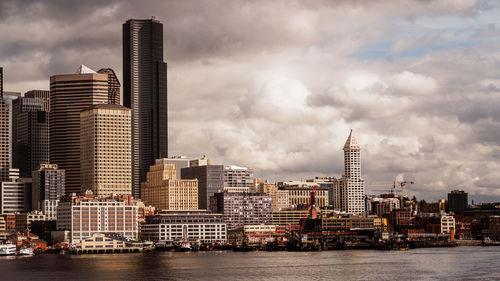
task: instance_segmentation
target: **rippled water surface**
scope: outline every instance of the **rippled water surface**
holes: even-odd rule
[[[49,254],[26,258],[0,257],[0,280],[500,280],[500,247],[459,247],[455,248],[437,248],[402,251],[354,250],[317,252],[261,252],[237,253],[229,251],[208,252],[96,255],[82,255],[78,256]]]

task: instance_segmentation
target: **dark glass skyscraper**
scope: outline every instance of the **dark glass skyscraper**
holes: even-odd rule
[[[145,181],[147,172],[150,166],[154,164],[156,159],[168,157],[167,88],[167,65],[163,60],[163,26],[158,20],[154,19],[141,20],[131,19],[123,24],[123,105],[132,109],[132,177],[133,195],[140,198],[140,188],[141,182]]]
[[[13,145],[12,150],[13,156],[12,163],[14,168],[19,168],[20,172],[20,177],[25,178],[31,177],[32,172],[38,169],[40,165],[49,163],[49,113],[45,109],[43,98],[32,98],[20,97],[13,101],[12,120],[12,141]]]

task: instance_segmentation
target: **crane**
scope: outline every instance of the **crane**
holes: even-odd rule
[[[307,208],[308,208],[308,211],[305,216],[301,221],[300,227],[300,231],[302,232],[305,226],[306,222],[308,218],[316,219],[317,218],[317,214],[318,212],[315,205],[315,197],[316,191],[318,187],[319,186],[315,185],[310,193],[310,196]]]

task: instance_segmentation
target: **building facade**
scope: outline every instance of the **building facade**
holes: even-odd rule
[[[21,177],[31,177],[32,171],[37,170],[41,164],[45,164],[50,162],[49,143],[49,113],[45,110],[43,98],[32,98],[20,97],[13,101],[12,124],[12,137],[13,167],[19,168]]]
[[[365,196],[364,181],[361,177],[361,172],[360,147],[351,130],[343,149],[344,151],[344,173],[340,179],[334,181],[334,194],[333,196],[334,200],[333,204],[334,208],[353,214],[359,214],[365,211]]]
[[[157,164],[161,163],[162,164],[174,164],[176,168],[176,175],[181,178],[181,169],[185,168],[190,167],[190,159],[189,159],[185,156],[174,156],[167,158],[158,159],[154,162]]]
[[[43,101],[43,111],[48,112],[50,112],[50,91],[46,90],[31,90],[27,92],[24,95],[25,98],[41,98]]]
[[[131,19],[123,24],[123,105],[132,109],[132,144],[133,150],[132,171],[133,193],[136,197],[141,197],[141,183],[145,181],[149,166],[154,164],[155,160],[168,157],[168,126],[167,103],[167,65],[163,59],[163,24],[154,19]]]
[[[145,223],[141,225],[141,238],[145,240],[169,242],[178,242],[187,240],[192,242],[213,243],[225,243],[227,238],[226,227],[222,214],[212,214],[205,210],[199,210],[197,211],[163,211],[156,215],[147,217]]]
[[[65,194],[65,172],[63,169],[59,169],[57,164],[42,164],[38,170],[32,172],[32,209],[38,211],[42,211],[48,219],[55,219],[56,215],[57,207],[60,197]]]
[[[25,198],[25,184],[19,180],[19,169],[10,169],[9,174],[9,181],[2,181],[0,185],[0,214],[10,214],[21,213],[31,211],[26,209]]]
[[[448,207],[450,212],[461,213],[465,212],[468,206],[468,193],[467,193],[463,191],[456,190],[454,190],[449,193],[448,194]]]
[[[11,132],[10,119],[11,121],[10,112],[10,107],[3,98],[0,101],[0,181],[9,181],[9,170],[11,166],[11,145],[10,136]]]
[[[50,155],[51,163],[58,164],[60,168],[66,170],[66,193],[81,192],[80,148],[80,112],[95,104],[107,103],[108,99],[108,78],[107,74],[97,74],[92,70],[82,65],[75,74],[55,75],[50,77],[50,100],[51,104],[50,121]]]
[[[97,233],[113,233],[130,239],[137,240],[139,227],[138,222],[138,208],[135,201],[131,195],[118,196],[103,198],[105,197],[98,198],[93,195],[91,191],[87,191],[85,195],[79,196],[75,194],[68,194],[62,197],[57,210],[57,229],[62,231],[65,230],[70,230],[70,242],[77,243]]]
[[[224,166],[224,191],[231,193],[249,193],[253,192],[254,183],[253,182],[254,178],[253,177],[253,170],[248,168],[231,165],[232,166]]]
[[[233,193],[221,192],[215,193],[211,200],[211,208],[212,212],[224,214],[224,221],[227,225],[228,231],[239,225],[256,224],[269,224],[272,220],[272,201],[271,197],[263,194],[241,193]]]
[[[181,169],[181,179],[198,179],[198,205],[199,209],[208,209],[210,205],[210,197],[214,195],[215,193],[223,190],[224,182],[223,180],[224,174],[222,165],[205,165],[201,166],[195,166]]]
[[[89,189],[97,196],[109,196],[113,194],[127,195],[132,193],[131,186],[132,182],[131,171],[132,164],[131,129],[131,109],[122,106],[113,104],[98,104],[90,107],[80,113],[80,123],[81,131],[80,135],[81,153],[81,183],[82,193]]]
[[[113,69],[109,68],[103,68],[99,70],[98,69],[97,73],[102,74],[107,74],[108,76],[108,104],[111,104],[120,105],[120,83]]]
[[[198,179],[177,179],[176,174],[176,169],[174,164],[161,164],[161,158],[157,163],[157,164],[150,167],[150,170],[147,174],[147,181],[143,182],[141,187],[142,191],[142,200],[146,205],[150,205],[159,210],[194,210],[198,209]]]

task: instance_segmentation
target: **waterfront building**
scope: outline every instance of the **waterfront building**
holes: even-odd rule
[[[32,187],[32,208],[36,211],[42,211],[48,219],[56,219],[57,206],[59,201],[59,198],[65,194],[65,170],[59,169],[57,164],[42,164],[38,170],[32,172],[32,178],[33,182]]]
[[[241,167],[232,165],[230,166],[224,166],[224,191],[231,193],[248,193],[253,192],[253,170],[246,167]]]
[[[274,225],[267,225],[261,224],[259,225],[250,225],[238,226],[228,232],[228,243],[234,245],[241,245],[245,243],[249,246],[259,246],[267,244],[272,242],[276,240],[276,231],[277,227]]]
[[[37,211],[26,213],[19,213],[15,214],[16,218],[15,219],[16,231],[23,233],[32,231],[31,230],[31,223],[35,221],[44,221],[47,219],[45,215],[43,213]]]
[[[153,206],[159,210],[194,210],[198,209],[198,179],[177,179],[176,174],[176,169],[174,164],[162,164],[161,160],[157,164],[150,167],[150,170],[147,174],[147,181],[143,182],[141,187],[142,193],[142,197],[141,198],[144,204]]]
[[[468,206],[468,193],[467,193],[463,191],[456,190],[454,190],[449,193],[448,194],[448,208],[450,212],[459,213],[464,213]]]
[[[185,168],[190,167],[190,161],[192,161],[185,156],[174,156],[167,158],[157,159],[154,164],[174,164],[176,169],[176,175],[178,178],[182,178],[181,173],[181,169]]]
[[[142,244],[136,242],[128,241],[122,237],[116,235],[112,235],[108,233],[93,233],[90,237],[83,239],[78,242],[74,244],[74,250],[78,253],[96,253],[121,253],[138,252],[142,251]]]
[[[66,193],[81,192],[80,148],[80,112],[92,105],[108,102],[108,78],[107,74],[98,74],[82,64],[78,69],[76,74],[67,74],[50,76],[50,100],[51,104],[50,121],[50,157],[51,163],[58,164],[60,168],[66,170]]]
[[[91,191],[87,191],[84,195],[67,194],[61,198],[57,211],[57,229],[60,231],[70,231],[70,243],[77,243],[97,233],[114,233],[130,239],[137,240],[139,227],[138,222],[138,208],[135,201],[131,195],[126,195],[96,198]]]
[[[145,240],[167,242],[180,242],[186,240],[193,242],[211,243],[215,242],[222,243],[226,243],[226,225],[222,214],[215,214],[211,213],[206,210],[192,210],[190,211],[163,211],[153,216],[146,217],[146,222],[141,225],[141,238]]]
[[[113,69],[109,68],[103,68],[99,70],[98,69],[97,73],[102,74],[107,74],[108,76],[108,104],[111,104],[120,105],[120,83]]]
[[[365,212],[365,200],[364,181],[361,177],[361,172],[360,147],[351,130],[343,149],[344,151],[344,173],[340,179],[334,181],[334,194],[333,196],[334,200],[333,204],[334,208],[353,214],[359,214]]]
[[[145,181],[149,166],[154,164],[156,159],[168,157],[167,73],[167,65],[164,61],[163,46],[163,24],[154,18],[150,19],[130,19],[123,24],[123,105],[132,109],[132,177],[133,195],[141,198],[141,183]]]
[[[299,225],[301,220],[305,218],[308,214],[308,210],[273,210],[272,215],[272,224],[275,225]]]
[[[181,179],[198,179],[198,207],[201,209],[208,209],[210,205],[210,197],[214,195],[217,192],[223,190],[224,182],[223,180],[224,176],[224,170],[222,165],[198,165],[186,168],[182,168],[181,173]]]
[[[24,182],[21,182],[19,178],[19,169],[9,169],[9,181],[2,181],[0,187],[0,214],[9,214],[22,213],[28,211],[26,207],[25,200],[25,186]]]
[[[268,195],[272,198],[272,206],[273,210],[277,210],[278,208],[278,194],[277,196],[278,191],[278,187],[276,183],[271,183],[267,182],[267,181],[263,182],[259,179],[254,179],[254,189],[255,193],[260,193]],[[288,204],[287,204],[286,208],[290,205]]]
[[[224,220],[227,224],[228,231],[239,225],[256,224],[269,224],[272,220],[272,200],[270,196],[262,194],[246,193],[236,193],[218,192],[211,197],[210,208],[212,212],[224,214]]]
[[[455,219],[453,216],[449,215],[442,215],[440,220],[441,226],[441,233],[445,233],[448,234],[455,230]]]
[[[36,170],[42,164],[49,163],[49,113],[44,108],[44,100],[41,98],[32,98],[20,97],[13,101],[12,109],[12,141],[13,167],[19,168],[21,177],[31,177],[32,171]]]
[[[356,228],[374,228],[374,218],[369,218],[357,216],[348,215],[346,216],[341,216],[323,217],[321,221],[322,225],[322,231],[330,231],[334,232],[343,231],[349,231]]]
[[[132,154],[131,139],[131,109],[122,106],[113,104],[99,104],[91,106],[80,113],[80,123],[81,131],[80,135],[81,155],[81,185],[82,193],[89,189],[97,196],[109,196],[113,194],[127,195],[132,193],[131,186],[132,182],[131,171]]]
[[[48,112],[50,112],[50,91],[46,90],[31,90],[27,92],[24,95],[25,98],[41,98],[43,101],[43,111]]]

